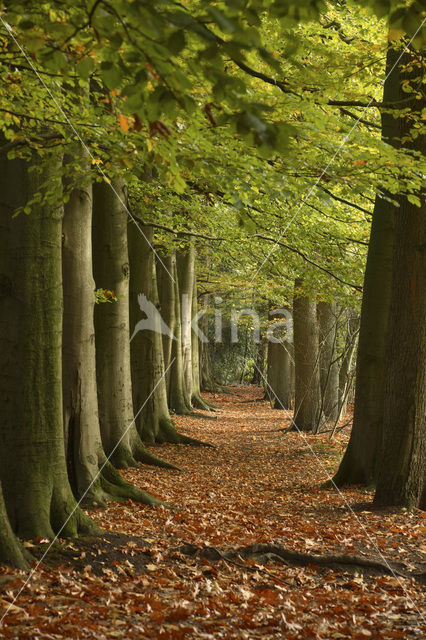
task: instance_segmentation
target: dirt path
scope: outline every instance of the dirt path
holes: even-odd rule
[[[207,638],[329,639],[350,638],[420,638],[426,635],[423,586],[419,581],[392,575],[324,567],[283,566],[273,558],[227,561],[185,556],[172,548],[185,544],[224,550],[259,543],[274,543],[296,552],[354,554],[395,562],[408,571],[425,572],[425,512],[371,511],[371,493],[352,489],[339,496],[335,490],[320,487],[337,465],[349,435],[343,431],[331,443],[326,435],[304,438],[296,433],[284,434],[277,430],[289,424],[284,412],[271,410],[266,402],[259,401],[261,390],[250,387],[231,390],[231,394],[207,395],[221,410],[211,419],[195,416],[177,419],[181,432],[214,444],[216,449],[165,445],[154,449],[158,455],[186,470],[182,473],[147,467],[125,470],[124,477],[180,509],[149,508],[135,503],[114,504],[93,514],[103,528],[110,531],[100,539],[82,541],[54,552],[51,560],[72,561],[72,565],[38,571],[15,604],[22,609],[10,610],[2,637],[37,638]],[[11,599],[24,578],[9,570],[0,572],[0,606]]]

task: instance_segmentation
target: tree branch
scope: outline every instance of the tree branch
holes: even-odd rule
[[[298,249],[290,246],[283,242],[270,237],[255,233],[253,237],[257,237],[266,241],[271,242],[288,250],[289,250],[299,256],[308,263],[322,271],[326,273],[341,283],[354,289],[359,292],[362,292],[362,287],[348,282],[344,280],[329,270],[310,259],[308,256]]]

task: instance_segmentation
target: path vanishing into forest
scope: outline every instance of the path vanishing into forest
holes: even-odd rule
[[[313,436],[279,431],[290,424],[285,412],[272,410],[257,387],[233,387],[226,393],[205,395],[221,410],[206,418],[203,414],[175,418],[181,432],[213,444],[215,448],[166,445],[152,449],[164,459],[184,469],[180,472],[150,467],[131,468],[122,473],[128,480],[179,509],[151,508],[130,501],[91,512],[105,532],[101,537],[66,541],[58,548],[52,549],[36,572],[4,618],[0,637],[52,639],[73,638],[186,638],[277,638],[296,639],[393,638],[420,638],[426,635],[424,592],[426,565],[426,511],[371,510],[372,492],[351,488],[343,491],[343,497],[321,485],[335,470],[349,436],[345,428],[331,442],[327,434]],[[357,555],[390,566],[394,575],[385,567],[364,567],[331,563],[327,566],[283,564],[276,552],[281,548],[310,554]],[[8,568],[0,568],[0,617],[29,575]],[[229,550],[261,543],[274,545],[272,554],[230,557]],[[42,540],[26,543],[39,558],[47,545]]]

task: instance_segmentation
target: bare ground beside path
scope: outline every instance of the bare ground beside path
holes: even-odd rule
[[[101,538],[69,541],[53,549],[8,613],[0,632],[4,638],[106,638],[270,639],[421,638],[426,636],[424,588],[419,578],[426,570],[426,513],[395,510],[373,511],[371,507],[372,492],[353,488],[342,491],[346,502],[332,489],[321,489],[321,484],[334,472],[349,436],[344,430],[330,443],[327,435],[302,437],[296,433],[284,434],[277,430],[289,424],[285,412],[271,410],[268,403],[260,401],[261,390],[253,387],[231,388],[229,394],[205,395],[222,410],[209,420],[199,415],[175,418],[182,433],[213,443],[216,448],[165,445],[154,448],[156,454],[186,470],[181,472],[144,467],[123,471],[124,477],[179,509],[151,508],[130,502],[113,504],[91,513],[106,532]],[[417,574],[417,578],[396,576],[384,571],[352,566],[282,564],[276,554],[226,558],[229,550],[261,543],[309,554],[357,555],[387,563],[404,573]],[[0,567],[0,616],[25,580],[26,574]],[[33,540],[31,550],[39,556],[46,544]],[[184,544],[195,555],[182,554]]]

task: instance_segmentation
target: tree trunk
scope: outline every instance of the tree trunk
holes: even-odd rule
[[[419,208],[411,204],[404,198],[396,215],[396,241],[393,271],[391,309],[385,379],[383,424],[384,430],[384,442],[375,498],[375,503],[381,505],[397,505],[409,508],[420,506],[426,467],[426,204]]]
[[[349,309],[347,322],[345,342],[339,372],[339,407],[338,420],[346,413],[347,400],[349,391],[352,385],[353,374],[351,372],[353,359],[356,345],[358,328],[359,328],[359,319],[358,315],[354,315],[353,311]]]
[[[267,357],[267,340],[266,336],[261,332],[261,337],[259,341],[256,346],[255,363],[253,375],[251,383],[258,386],[263,386],[266,371]]]
[[[190,401],[192,397],[192,384],[193,380],[192,369],[192,333],[191,329],[193,293],[195,274],[195,250],[192,242],[187,249],[178,252],[176,258],[176,263],[179,285],[181,313],[182,357],[184,380],[186,393]]]
[[[28,567],[27,559],[30,559],[25,549],[20,543],[13,532],[10,525],[4,502],[2,488],[0,482],[0,563],[3,563],[15,566],[21,569],[27,569]]]
[[[111,456],[117,468],[135,464],[135,460],[148,464],[163,466],[168,465],[149,452],[144,447],[136,430],[133,413],[132,388],[130,367],[129,316],[129,264],[127,244],[127,214],[124,204],[126,196],[125,182],[121,179],[116,179],[110,185],[105,182],[95,184],[93,188],[94,207],[93,212],[93,228],[94,274],[97,288],[102,288],[114,291],[118,301],[96,305],[95,313],[96,355],[99,413],[103,445],[107,454]],[[108,468],[110,475],[110,481],[115,482],[132,493],[129,497],[133,497],[135,487],[125,482],[111,464]],[[159,504],[150,496],[141,491],[140,499],[150,504]]]
[[[182,333],[181,320],[180,291],[176,263],[173,273],[174,281],[174,325],[175,329],[174,334],[177,339],[173,341],[172,348],[172,364],[170,368],[169,399],[169,405],[171,410],[178,414],[183,415],[191,413],[192,409],[190,399],[187,393],[184,376],[184,371],[182,349]]]
[[[99,424],[96,379],[96,367],[93,317],[94,307],[94,282],[92,272],[91,226],[92,222],[92,185],[86,182],[90,176],[90,164],[81,147],[75,149],[75,156],[81,156],[79,174],[64,179],[64,187],[68,192],[69,197],[65,204],[62,232],[62,266],[64,309],[63,318],[62,371],[64,431],[69,476],[72,488],[77,497],[84,497],[86,503],[103,503],[105,498],[98,475],[99,461],[103,455]],[[66,156],[64,160],[65,171],[74,157]]]
[[[213,406],[202,398],[200,384],[200,366],[199,347],[200,343],[198,335],[195,331],[191,331],[192,346],[191,350],[192,356],[192,395],[191,400],[194,407],[207,410],[212,410]],[[197,316],[198,312],[197,281],[194,273],[193,284],[192,309],[192,316],[193,320]]]
[[[372,485],[376,482],[382,438],[385,359],[386,351],[392,272],[392,260],[394,243],[395,205],[378,195],[375,200],[365,274],[364,280],[359,339],[357,356],[354,414],[354,420],[349,443],[334,480],[337,485],[350,484]],[[399,100],[399,83],[397,69],[393,68],[399,54],[389,47],[386,65],[387,75],[384,86],[384,102]],[[394,137],[398,135],[399,127],[392,114],[382,114],[382,136],[390,145],[399,146]]]
[[[339,410],[339,399],[338,395],[339,385],[339,370],[337,356],[337,327],[336,304],[321,301],[317,303],[317,310],[319,329],[319,338],[320,352],[319,356],[320,376],[320,381],[322,408],[326,420],[330,421],[334,423],[338,418]]]
[[[166,325],[171,331],[162,334],[164,366],[166,371],[166,385],[168,391],[170,377],[172,354],[173,339],[175,328],[175,286],[171,276],[175,271],[175,265],[176,259],[175,252],[168,256],[163,255],[156,261],[157,281],[159,300],[159,310]]]
[[[290,344],[284,339],[280,342],[269,342],[268,348],[267,367],[267,382],[268,380],[267,390],[271,405],[273,409],[291,409],[291,402],[292,398],[291,389],[291,368],[290,370],[291,355],[289,350]]]
[[[321,427],[321,401],[319,367],[319,356],[318,327],[315,301],[311,300],[306,296],[301,296],[297,290],[302,284],[302,280],[296,278],[293,306],[294,338],[295,382],[295,405],[293,421],[296,429],[315,432]]]
[[[60,532],[61,536],[75,535],[79,531],[94,532],[99,530],[77,506],[68,480],[63,437],[61,352],[62,348],[62,299],[61,242],[63,209],[61,201],[61,158],[60,154],[46,158],[33,158],[37,164],[30,173],[26,161],[0,158],[0,225],[0,276],[2,304],[0,327],[2,429],[0,451],[0,469],[4,498],[12,529],[19,537],[52,537]],[[33,203],[29,215],[22,213],[12,219],[14,209],[32,200],[48,184],[50,200]]]
[[[212,392],[217,391],[218,387],[214,381],[212,372],[210,348],[210,342],[199,342],[199,359],[200,381],[200,385],[201,391],[207,391]],[[209,337],[209,314],[208,311],[201,317],[199,324],[201,330],[206,337]],[[203,294],[202,299],[202,307],[209,309],[210,294]]]
[[[425,190],[422,191],[419,207],[412,203],[402,194],[398,196],[399,207],[395,210],[395,238],[387,351],[384,379],[383,444],[374,503],[383,506],[397,505],[412,508],[421,506],[426,472],[426,213]],[[396,134],[405,148],[419,152],[424,156],[426,151],[426,133],[418,135],[418,129],[412,131],[418,136],[410,139],[411,125],[421,121],[422,113],[426,107],[424,93],[422,99],[412,99],[410,111],[396,120]],[[415,56],[405,49],[397,69],[399,80],[399,100],[406,98],[407,94],[403,89],[406,79],[417,85],[422,66],[417,51]],[[411,66],[411,72],[406,71]]]

